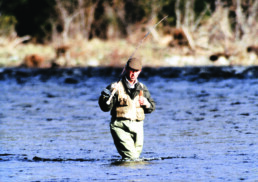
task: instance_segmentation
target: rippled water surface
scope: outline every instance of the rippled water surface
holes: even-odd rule
[[[101,90],[111,82],[116,80],[114,76],[92,76],[81,77],[82,72],[74,71],[67,76],[66,74],[54,77],[33,75],[26,75],[28,71],[19,76],[2,76],[0,83],[0,170],[0,182],[21,181],[109,181],[113,180],[122,181],[258,181],[258,149],[257,145],[258,131],[258,79],[239,78],[193,79],[186,79],[182,76],[174,78],[155,76],[147,77],[143,75],[141,81],[147,85],[157,105],[156,111],[146,117],[145,124],[145,138],[141,161],[131,162],[121,162],[113,143],[109,129],[110,115],[101,111],[98,106],[98,98]]]

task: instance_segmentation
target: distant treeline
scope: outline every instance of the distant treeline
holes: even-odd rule
[[[33,42],[42,43],[52,42],[57,36],[65,40],[81,35],[83,38],[88,40],[97,37],[102,39],[117,38],[124,38],[134,31],[134,27],[138,25],[145,24],[157,21],[168,14],[166,21],[162,22],[163,27],[173,27],[186,26],[194,22],[200,25],[202,21],[210,17],[215,10],[217,3],[229,8],[229,12],[231,27],[235,28],[237,4],[240,2],[243,13],[248,16],[249,9],[255,2],[255,0],[166,0],[80,0],[0,0],[0,35],[9,36],[13,33],[17,33],[18,36],[30,35]]]

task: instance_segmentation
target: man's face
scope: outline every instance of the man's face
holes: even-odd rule
[[[141,71],[142,70],[136,70],[129,68],[127,68],[126,72],[127,70],[127,79],[132,82],[135,82],[137,79]]]

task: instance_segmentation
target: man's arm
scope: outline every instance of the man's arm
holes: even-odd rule
[[[148,107],[144,107],[144,112],[146,113],[150,113],[154,111],[155,109],[155,105],[156,107],[155,101],[153,100],[147,87],[144,85],[143,90],[144,94],[143,95],[146,99],[149,104],[148,105],[147,103]]]
[[[107,112],[111,110],[113,106],[115,101],[115,97],[112,98],[110,104],[107,104],[107,102],[110,96],[112,91],[111,86],[110,84],[109,86],[108,86],[102,91],[98,102],[100,107],[102,111]]]

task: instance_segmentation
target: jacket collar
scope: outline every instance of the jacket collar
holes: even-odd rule
[[[131,89],[132,90],[142,90],[143,89],[139,81],[137,80],[135,84],[134,83],[134,87],[131,87],[129,83],[126,78],[126,76],[122,77],[122,82],[126,89],[127,90]]]
[[[133,84],[130,83],[126,77],[125,78],[126,84],[128,88],[133,89],[135,88],[138,82],[138,80],[135,80],[137,81]]]

